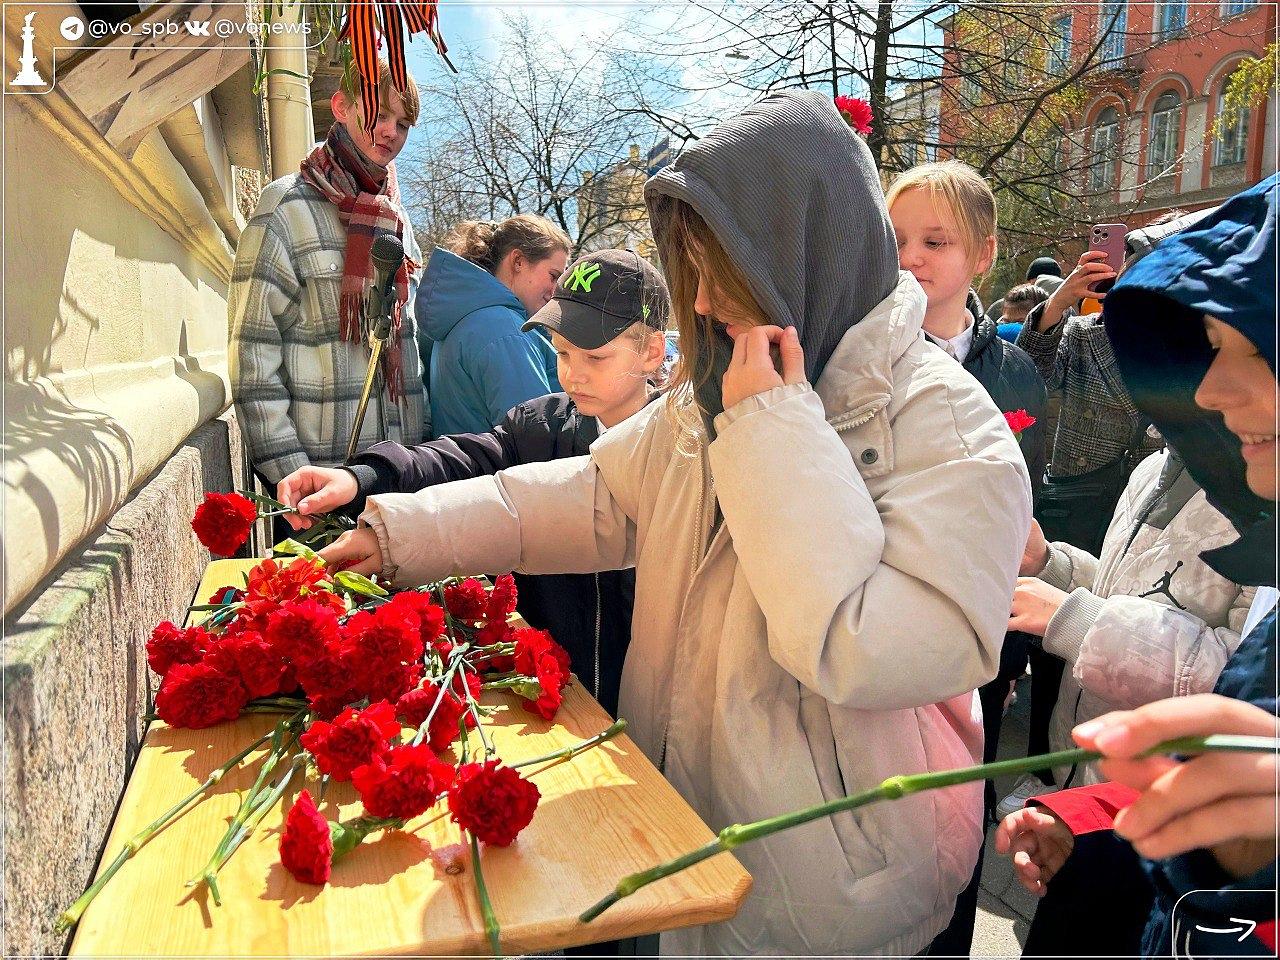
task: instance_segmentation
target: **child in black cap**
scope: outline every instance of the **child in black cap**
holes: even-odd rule
[[[450,436],[409,447],[393,442],[376,443],[343,468],[303,467],[284,478],[277,487],[278,500],[306,514],[326,512],[351,504],[358,514],[370,494],[413,492],[435,484],[492,474],[514,465],[585,455],[597,436],[639,411],[656,393],[650,381],[663,363],[669,302],[666,285],[658,271],[640,256],[620,249],[589,253],[572,262],[556,286],[553,299],[526,323],[524,329],[546,327],[557,355],[558,376],[566,391],[517,404],[491,432]],[[606,710],[616,716],[622,666],[631,633],[634,570],[587,574],[517,575],[520,614],[534,627],[547,630],[570,653],[574,672]],[[295,530],[311,526],[303,517],[286,515]]]

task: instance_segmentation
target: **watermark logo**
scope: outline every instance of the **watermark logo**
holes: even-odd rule
[[[37,59],[34,53],[34,43],[35,29],[32,23],[37,14],[33,12],[26,14],[21,34],[22,42],[22,53],[19,59],[19,71],[10,81],[10,87],[38,87],[43,88],[49,86],[37,67]]]
[[[71,42],[77,42],[82,39],[85,33],[85,22],[76,16],[68,16],[62,22],[60,26],[60,32],[63,38]]]

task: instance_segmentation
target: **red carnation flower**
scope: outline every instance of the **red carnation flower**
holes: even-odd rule
[[[431,717],[427,741],[433,751],[441,752],[449,748],[459,733],[459,722],[465,714],[468,728],[475,728],[474,717],[469,715],[465,701],[452,691],[447,690]],[[419,727],[427,718],[440,695],[440,687],[428,680],[424,685],[405,694],[396,702],[396,714],[408,726]]]
[[[453,821],[485,843],[507,847],[515,840],[519,832],[531,822],[540,798],[539,789],[511,768],[501,766],[496,759],[481,763],[471,763],[459,767],[449,791],[448,803]]]
[[[438,759],[427,744],[393,747],[385,758],[375,757],[372,762],[353,771],[351,779],[368,814],[377,817],[409,819],[427,810],[451,782],[454,771],[450,765]]]
[[[346,623],[345,628],[349,659],[355,670],[354,684],[371,700],[385,700],[393,702],[417,685],[421,677],[423,647],[417,619],[402,608],[389,608],[389,603],[371,613],[363,611],[352,616]]]
[[[849,96],[835,96],[835,104],[841,115],[848,125],[858,133],[864,136],[871,132],[872,124],[872,108],[865,100]]]
[[[488,595],[480,581],[474,578],[469,578],[458,583],[447,586],[444,591],[445,605],[450,615],[456,620],[472,622],[485,618],[488,604]]]
[[[331,872],[333,845],[328,821],[319,813],[308,791],[302,789],[287,815],[279,846],[281,864],[300,882],[322,885],[329,880]]]
[[[191,525],[201,543],[213,553],[223,556],[231,556],[246,542],[253,524],[257,518],[257,509],[251,501],[237,493],[225,494],[210,492],[197,508]]]
[[[399,734],[401,727],[395,716],[395,709],[388,702],[378,702],[359,712],[348,708],[331,723],[320,720],[314,721],[300,739],[300,744],[314,756],[319,770],[337,781],[350,780],[354,769],[385,755],[389,748],[388,739]]]
[[[241,631],[224,637],[209,651],[206,661],[227,673],[238,677],[249,698],[266,697],[279,691],[286,664],[274,647],[257,632]]]
[[[202,627],[180,628],[168,621],[162,621],[154,630],[146,646],[148,663],[152,670],[163,677],[175,664],[193,664],[200,661],[212,642],[212,638]]]
[[[476,632],[474,643],[477,648],[512,642],[515,632],[505,620],[492,620]],[[477,670],[489,672],[505,673],[514,669],[514,658],[508,654],[480,654],[475,657],[473,662]]]
[[[418,591],[404,591],[396,595],[379,609],[403,612],[417,624],[423,648],[433,645],[444,631],[445,619],[444,611],[434,600],[430,594]]]
[[[286,564],[270,559],[263,560],[248,574],[247,599],[250,603],[262,600],[269,601],[277,606],[311,594],[317,595],[327,592],[321,585],[327,583],[327,575],[322,561],[299,557]]]
[[[486,617],[491,622],[505,622],[510,615],[516,610],[517,592],[513,575],[505,574],[496,578],[493,589],[489,594],[486,609]]]
[[[237,676],[206,662],[194,664],[177,664],[168,671],[155,697],[155,705],[158,716],[170,726],[195,729],[207,727],[236,718],[250,698]]]
[[[1016,437],[1024,431],[1036,423],[1036,418],[1028,414],[1025,409],[1020,409],[1015,411],[1005,412],[1003,415],[1009,427]]]
[[[338,615],[329,604],[321,603],[315,595],[290,603],[273,610],[266,618],[265,636],[281,654],[296,663],[304,663],[325,653],[326,648],[337,643],[340,637]]]
[[[332,643],[320,653],[304,661],[295,662],[296,677],[312,706],[313,712],[321,717],[332,717],[349,704],[363,697],[354,684],[354,676],[348,652],[338,643]]]
[[[525,628],[515,631],[513,638],[516,644],[514,659],[514,670],[529,677],[537,674],[538,662],[543,656],[551,656],[559,666],[563,679],[559,687],[567,686],[571,678],[571,660],[567,651],[554,640],[548,631],[529,628]]]

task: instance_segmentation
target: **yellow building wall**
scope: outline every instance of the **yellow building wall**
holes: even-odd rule
[[[3,591],[6,615],[87,534],[106,520],[136,486],[154,472],[197,426],[217,416],[231,400],[226,367],[226,294],[233,251],[197,190],[159,132],[153,132],[130,161],[115,155],[52,94],[37,106],[4,97],[3,289],[5,378]]]

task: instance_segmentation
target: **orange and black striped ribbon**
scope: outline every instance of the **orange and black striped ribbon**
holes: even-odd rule
[[[350,43],[354,60],[360,79],[360,94],[364,120],[363,129],[371,137],[377,121],[378,112],[378,84],[377,19],[375,4],[370,0],[352,0],[348,7],[347,37]],[[403,51],[401,51],[401,65],[403,70]]]
[[[401,10],[399,4],[395,0],[379,3],[382,13],[382,32],[387,44],[388,63],[395,90],[402,92],[406,89],[408,81],[405,58],[404,41]]]

